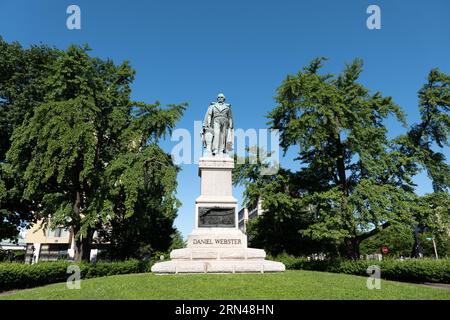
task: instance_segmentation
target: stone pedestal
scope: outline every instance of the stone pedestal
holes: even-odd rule
[[[170,254],[171,261],[157,263],[151,268],[152,272],[161,274],[182,273],[222,273],[277,272],[284,271],[285,267],[282,263],[265,260],[266,254],[262,249],[247,248],[247,236],[238,229],[237,208],[237,201],[232,195],[232,187],[231,172],[234,167],[233,159],[229,157],[202,157],[199,163],[199,175],[201,179],[201,189],[200,196],[196,199],[195,212],[195,229],[188,237],[187,248],[173,250]]]
[[[221,158],[217,157],[204,157],[199,159],[199,175],[201,180],[200,195],[196,200],[195,213],[195,228],[238,228],[237,213],[237,201],[232,195],[232,170],[234,167],[234,161],[229,157],[225,157]]]

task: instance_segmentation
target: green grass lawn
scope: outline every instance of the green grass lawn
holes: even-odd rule
[[[0,295],[0,299],[204,299],[208,300],[215,299],[450,299],[450,290],[397,282],[381,280],[381,289],[368,290],[366,286],[366,277],[308,271],[286,271],[285,273],[269,274],[190,275],[170,275],[138,274],[122,275],[82,280],[80,289],[68,290],[65,283],[61,283],[7,293]]]

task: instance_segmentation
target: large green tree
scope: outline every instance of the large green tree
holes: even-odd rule
[[[280,130],[281,146],[285,152],[292,147],[298,147],[298,169],[290,170],[282,169],[274,176],[264,176],[260,174],[263,163],[250,162],[237,167],[234,176],[235,183],[243,183],[246,188],[246,203],[252,207],[258,199],[262,199],[265,215],[250,226],[249,235],[270,251],[309,254],[305,247],[312,248],[316,252],[327,252],[332,255],[344,253],[350,259],[358,259],[361,242],[374,236],[387,228],[387,235],[397,230],[406,230],[416,224],[435,235],[439,243],[446,244],[448,239],[449,205],[448,185],[450,172],[444,153],[434,150],[448,146],[449,120],[449,77],[437,69],[431,70],[427,83],[419,90],[419,106],[421,121],[410,128],[407,133],[391,140],[387,139],[384,121],[390,114],[405,124],[403,113],[390,97],[384,97],[378,92],[373,93],[357,82],[362,69],[362,62],[356,59],[338,76],[319,73],[324,59],[316,59],[295,75],[289,75],[278,88],[277,105],[268,115],[271,128]],[[435,193],[421,197],[414,194],[415,185],[412,178],[422,169],[426,169],[433,183]],[[286,240],[278,241],[278,246],[273,245],[273,236]],[[305,246],[307,238],[311,241]]]
[[[446,192],[436,192],[427,194],[419,198],[416,204],[414,212],[414,218],[422,233],[424,233],[431,237],[437,243],[438,247],[443,248],[443,254],[447,254],[445,246],[450,240],[449,234],[450,230],[450,195]],[[417,249],[419,243],[422,248],[420,233],[416,232],[414,234],[415,242],[414,249]],[[413,249],[412,256],[416,257],[418,256]],[[421,248],[420,253],[424,253]]]
[[[445,198],[450,187],[450,167],[447,163],[446,155],[442,152],[445,147],[449,147],[448,137],[450,132],[450,77],[436,68],[429,72],[427,81],[418,92],[419,102],[420,122],[412,125],[407,134],[399,136],[395,142],[398,146],[398,150],[405,155],[409,169],[417,173],[422,169],[426,170],[433,185],[433,191],[437,195],[427,195],[420,202],[426,202],[432,199],[435,206],[437,206],[436,201],[440,201],[443,205],[447,200]],[[419,237],[419,231],[427,229],[437,230],[432,218],[425,218],[423,212],[432,213],[428,210],[419,210],[416,216],[417,224],[414,231],[415,240],[412,252],[412,256],[417,257],[422,253]],[[450,212],[446,212],[447,217],[443,217],[439,221],[443,223],[448,220],[448,216]]]
[[[298,232],[307,228],[313,222],[312,215],[312,207],[304,203],[302,195],[308,190],[313,191],[317,186],[316,181],[320,180],[319,176],[312,180],[313,176],[281,167],[275,174],[260,174],[264,171],[269,172],[269,164],[266,150],[249,147],[247,159],[238,159],[236,167],[233,171],[233,181],[235,185],[243,184],[244,188],[244,203],[251,210],[258,205],[258,201],[262,200],[264,214],[257,219],[250,220],[247,226],[248,239],[251,246],[263,248],[272,255],[286,253],[297,256],[323,252],[337,254],[337,248],[335,243],[322,239],[314,239]]]
[[[411,222],[411,205],[414,201],[413,187],[410,170],[403,165],[404,156],[394,148],[386,136],[387,132],[384,122],[391,114],[404,124],[404,116],[399,106],[394,103],[390,97],[385,97],[379,92],[372,93],[357,81],[362,71],[362,61],[357,59],[347,66],[343,72],[337,76],[319,73],[324,59],[319,58],[296,74],[288,76],[279,87],[276,99],[277,105],[268,115],[270,127],[280,131],[281,146],[285,152],[292,147],[298,147],[298,158],[299,164],[294,183],[283,187],[291,191],[279,197],[285,203],[277,209],[266,214],[284,215],[286,211],[303,216],[308,225],[298,231],[303,235],[311,239],[331,244],[351,259],[359,259],[359,244],[364,240],[393,224]],[[280,203],[278,199],[270,194],[260,193],[261,198]]]
[[[9,172],[26,186],[22,195],[23,201],[30,201],[38,206],[35,216],[50,222],[52,226],[63,226],[71,229],[75,235],[75,260],[88,260],[94,232],[107,228],[113,233],[128,223],[135,214],[159,221],[152,214],[163,216],[166,224],[171,224],[176,214],[177,201],[174,196],[176,169],[168,157],[157,145],[158,139],[172,128],[181,115],[185,105],[170,105],[167,109],[160,108],[159,103],[151,104],[130,101],[131,85],[135,73],[127,61],[117,66],[110,60],[91,58],[86,47],[71,46],[67,51],[60,51],[50,66],[50,72],[41,85],[45,94],[43,99],[14,131],[12,135],[12,144],[7,154],[6,162]]]
[[[128,150],[119,155],[108,167],[105,172],[105,186],[107,190],[107,200],[102,211],[106,216],[106,222],[99,230],[99,240],[104,243],[109,243],[109,257],[113,259],[146,258],[157,252],[168,250],[172,244],[173,238],[177,233],[173,226],[179,201],[174,196],[177,184],[176,180],[178,169],[172,162],[170,155],[166,154],[153,142],[141,148]]]
[[[368,255],[376,253],[378,254],[382,254],[381,250],[383,246],[387,246],[388,252],[385,256],[393,258],[408,257],[410,254],[411,247],[413,243],[413,235],[411,232],[411,226],[407,224],[400,224],[398,225],[392,226],[385,229],[373,236],[362,241],[361,246],[361,254],[364,255],[368,254]]]
[[[13,178],[5,162],[6,153],[11,145],[11,136],[15,128],[21,125],[25,117],[33,112],[34,108],[43,101],[45,94],[43,82],[50,74],[50,64],[58,56],[58,50],[43,45],[24,48],[18,43],[9,43],[0,38],[0,239],[9,238],[13,239],[17,237],[20,228],[35,220],[32,212],[37,209],[35,203],[20,198],[26,185]]]
[[[428,76],[428,80],[419,91],[419,108],[421,120],[418,124],[414,124],[405,137],[403,136],[399,139],[405,149],[404,150],[417,159],[418,164],[423,166],[427,171],[432,182],[434,192],[445,192],[449,190],[450,186],[450,167],[446,162],[446,158],[442,151],[444,147],[450,147],[448,139],[450,132],[450,76],[442,72],[438,69],[432,69]]]

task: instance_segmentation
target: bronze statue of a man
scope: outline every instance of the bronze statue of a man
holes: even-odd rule
[[[203,144],[205,148],[205,156],[219,156],[226,155],[228,151],[232,150],[233,136],[233,123],[231,109],[231,105],[225,102],[225,97],[222,93],[217,96],[217,101],[210,104],[204,118],[203,125]]]

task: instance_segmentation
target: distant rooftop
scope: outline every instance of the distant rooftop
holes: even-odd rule
[[[17,242],[17,243],[9,239],[5,239],[0,241],[0,245],[26,245],[26,242],[24,238],[20,237],[19,238]]]

